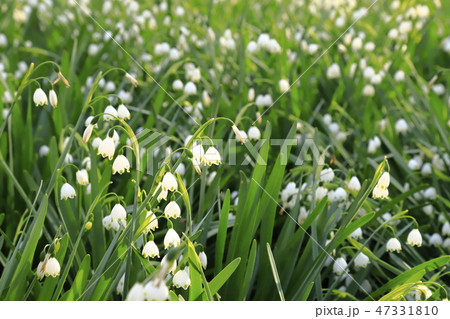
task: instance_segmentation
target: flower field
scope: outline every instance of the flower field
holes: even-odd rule
[[[442,0],[339,0],[185,1],[1,0],[0,33],[0,300],[79,301],[277,300],[302,301],[420,301],[449,299],[450,225],[450,2]]]

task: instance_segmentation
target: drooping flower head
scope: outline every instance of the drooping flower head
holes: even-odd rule
[[[76,192],[73,186],[68,183],[64,183],[61,188],[60,192],[60,196],[61,200],[72,199],[76,196]]]
[[[48,104],[48,100],[46,95],[44,91],[40,88],[36,89],[33,95],[33,100],[36,106],[41,106],[46,105]]]

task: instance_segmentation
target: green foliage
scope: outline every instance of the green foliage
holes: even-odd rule
[[[1,7],[0,35],[5,35],[8,45],[0,45],[0,243],[0,300],[126,300],[135,285],[167,284],[169,300],[401,300],[425,296],[423,286],[431,291],[428,301],[448,298],[449,233],[443,229],[449,221],[450,195],[449,88],[449,54],[444,48],[450,4],[444,0],[441,8],[422,0],[400,1],[400,8],[393,10],[390,2],[377,4],[347,32],[356,9],[370,6],[371,1],[358,1],[355,8],[332,9],[313,3],[304,8],[291,1],[185,1],[169,1],[169,12],[154,9],[153,3],[139,2],[139,12],[130,12],[126,2],[115,1],[113,10],[104,15],[101,2],[91,1],[93,16],[115,38],[114,42],[79,8],[56,0],[50,11],[32,7],[23,22],[19,16],[27,10],[23,1],[7,0]],[[101,157],[92,140],[106,138],[115,130],[118,136],[114,157],[122,153],[130,160],[130,172],[113,174],[113,161]],[[408,10],[422,4],[430,8],[430,17],[411,17],[412,31],[395,39],[386,35],[413,13]],[[217,147],[222,163],[195,165],[194,145]],[[188,62],[199,70],[196,95],[173,89],[174,80],[191,81]],[[56,90],[59,106],[35,106],[33,95],[37,88]],[[278,54],[261,47],[253,54],[247,46],[265,32],[282,47]],[[54,256],[60,264],[60,274],[38,279],[38,264]],[[123,104],[130,110],[131,118],[104,120],[106,106]],[[128,214],[118,230],[106,222],[114,205],[121,203]],[[373,193],[384,171],[390,173],[389,198],[375,199]],[[169,172],[175,176],[178,191],[168,191],[167,200],[159,200],[162,179]],[[175,274],[188,266],[190,283],[188,290],[174,287]],[[241,143],[232,126],[247,132],[256,127],[262,135]],[[181,237],[179,246],[165,249],[165,237],[171,227]],[[91,115],[99,120],[88,142],[84,143],[85,120]],[[181,218],[165,218],[164,209],[172,199],[181,209]],[[155,241],[160,256],[145,259],[141,250],[148,241]],[[417,228],[423,236],[422,248],[408,245],[408,233]],[[165,42],[181,55],[176,59],[157,53],[157,45]],[[61,200],[61,187],[65,182],[73,186],[77,195],[73,199]],[[402,243],[401,253],[387,253],[386,242],[394,236]],[[78,184],[75,173],[84,168],[88,170],[89,186]],[[368,66],[383,77],[378,85],[364,75]],[[357,254],[364,253],[370,261],[366,268],[356,266]],[[340,77],[330,78],[326,73],[334,62],[340,67]],[[270,95],[274,105],[257,105],[258,95]],[[342,256],[348,266],[337,275],[333,265]],[[351,44],[359,36],[365,45],[372,41],[374,51]],[[354,175],[362,182],[359,190],[351,190],[348,183]],[[409,127],[406,133],[399,133],[395,126],[403,118]],[[331,167],[334,177],[327,181],[320,173]],[[158,227],[153,227],[147,212],[152,211],[158,219]],[[381,144],[369,153],[368,146],[376,136]],[[287,79],[290,89],[283,93],[278,81]],[[343,14],[346,28],[337,26],[336,17]],[[173,271],[161,261],[163,256],[176,265]],[[372,96],[362,93],[369,83],[375,88]],[[186,10],[182,17],[174,13],[178,4]],[[404,71],[405,80],[396,80],[396,71]],[[420,169],[412,167],[410,160],[421,160]],[[435,83],[445,86],[442,95],[436,90]],[[346,198],[334,198],[341,188]],[[209,258],[204,267],[201,251]],[[254,88],[256,100],[247,97]],[[232,40],[234,47],[227,49],[225,44]],[[129,73],[140,83],[135,87]],[[436,195],[426,195],[433,187]]]

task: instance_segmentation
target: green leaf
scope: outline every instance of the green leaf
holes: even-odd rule
[[[222,269],[223,258],[225,247],[227,232],[228,224],[228,220],[230,205],[230,191],[231,190],[227,189],[221,211],[220,212],[218,231],[216,239],[215,260],[215,267],[214,271],[217,275]]]
[[[285,301],[285,299],[284,294],[282,289],[280,280],[277,269],[275,261],[269,244],[268,242],[266,245],[268,253],[270,264],[271,266],[274,279],[280,298],[281,301]]]
[[[420,274],[423,269],[426,273],[432,271],[445,265],[450,261],[450,256],[443,256],[428,261],[414,267],[404,272],[396,277],[392,279],[386,284],[376,290],[375,292],[371,293],[371,297],[376,298],[381,295],[388,291],[393,289],[398,286],[406,283],[410,283],[413,278],[415,281],[419,280],[422,276],[418,279],[414,276],[417,274]],[[365,299],[366,300],[370,300],[370,297]]]
[[[253,274],[257,255],[257,243],[256,239],[254,239],[251,247],[249,257],[247,262],[245,274],[244,279],[242,286],[243,286],[242,291],[245,299],[245,297],[249,295],[248,294],[250,290],[250,286],[253,278],[254,278]]]
[[[193,301],[200,297],[203,291],[202,286],[203,279],[202,276],[203,271],[201,265],[199,258],[191,241],[185,236],[187,243],[188,256],[189,260],[190,270],[190,276],[191,284],[189,288],[189,300]],[[208,300],[213,300],[208,286],[207,291],[206,289],[207,281],[204,289],[208,292],[207,293]]]
[[[91,261],[90,255],[86,255],[83,260],[80,266],[76,276],[73,282],[71,287],[59,300],[66,301],[72,301],[76,300],[80,297],[83,290],[86,284],[88,277],[90,273],[90,259]]]
[[[389,293],[380,298],[379,301],[399,301],[403,299],[406,295],[416,284],[417,280],[415,280],[415,278],[419,278],[420,279],[425,274],[425,270],[423,270],[413,275],[408,281],[408,283],[400,285],[395,288]]]
[[[30,227],[30,230],[25,238],[23,242],[23,247],[25,247],[23,251],[22,256],[18,264],[14,253],[5,268],[5,270],[0,281],[0,295],[6,284],[10,287],[8,291],[8,300],[20,300],[24,295],[26,275],[32,267],[32,262],[40,235],[42,231],[47,210],[48,200],[48,196],[45,196],[36,215]],[[12,279],[10,286],[9,284],[9,275],[13,271]]]
[[[39,301],[50,301],[54,290],[57,284],[60,279],[60,277],[51,278],[50,276],[45,278],[44,284],[42,289],[37,299]],[[60,246],[58,251],[55,256],[59,263],[62,265],[64,264],[64,258],[67,250],[69,238],[69,235],[66,233],[62,238],[60,241]]]
[[[171,301],[180,301],[178,297],[174,291],[170,290],[169,292],[169,296]]]
[[[176,176],[182,197],[186,208],[187,216],[187,230],[186,230],[188,235],[192,235],[192,218],[191,207],[188,193],[181,177],[179,173],[176,173]]]
[[[209,282],[209,285],[211,292],[212,295],[215,295],[231,276],[238,266],[240,262],[241,258],[236,258],[230,263],[217,275]]]

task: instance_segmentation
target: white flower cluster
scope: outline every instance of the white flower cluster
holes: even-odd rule
[[[390,183],[390,176],[388,172],[383,172],[383,173],[373,190],[373,198],[382,199],[388,198],[389,194],[388,187]]]
[[[193,146],[190,151],[192,152],[192,156],[191,161],[195,170],[199,174],[201,174],[201,165],[209,166],[213,165],[218,165],[222,163],[221,155],[215,147],[210,146],[205,153],[203,146],[195,142]],[[191,139],[188,137],[187,141]]]
[[[41,280],[45,277],[46,277],[50,276],[55,277],[60,275],[60,265],[58,261],[55,257],[50,257],[52,256],[48,253],[47,253],[43,261],[39,262],[36,273],[38,279]]]
[[[115,204],[112,210],[111,209],[111,213],[103,218],[103,226],[108,230],[112,229],[116,231],[118,231],[119,230],[121,226],[126,228],[127,220],[127,213],[125,208],[120,204]]]
[[[182,267],[177,267],[177,261],[173,260],[169,262],[167,253],[161,260],[160,269],[161,274],[157,274],[151,281],[144,285],[140,283],[135,283],[128,293],[126,300],[129,301],[142,301],[146,300],[153,301],[163,301],[169,299],[169,290],[166,281],[172,278],[172,287],[186,290],[191,285],[190,270],[188,266]],[[151,241],[144,246],[145,254],[150,257],[155,256],[159,256],[159,252],[153,241]],[[206,270],[207,264],[207,257],[203,250],[198,255],[202,267]],[[118,293],[123,293],[124,275],[119,282],[116,289]],[[164,280],[161,279],[161,275],[167,275]],[[180,260],[183,259],[181,255]],[[170,274],[174,275],[171,277]]]
[[[52,88],[49,92],[49,99],[47,99],[47,95],[41,88],[37,88],[39,89],[36,89],[33,95],[33,102],[34,102],[36,106],[41,106],[48,105],[50,99],[50,105],[55,109],[58,105],[58,99],[55,91]]]
[[[269,34],[265,33],[261,33],[258,37],[257,41],[250,41],[247,46],[247,52],[251,54],[253,54],[263,50],[269,53],[273,54],[277,54],[282,52],[282,49],[277,40],[270,37]]]
[[[337,141],[341,142],[345,141],[347,137],[347,133],[341,130],[341,129],[338,123],[334,122],[331,115],[327,113],[323,117],[323,121],[324,123],[328,128],[331,134],[331,135],[335,137]]]

